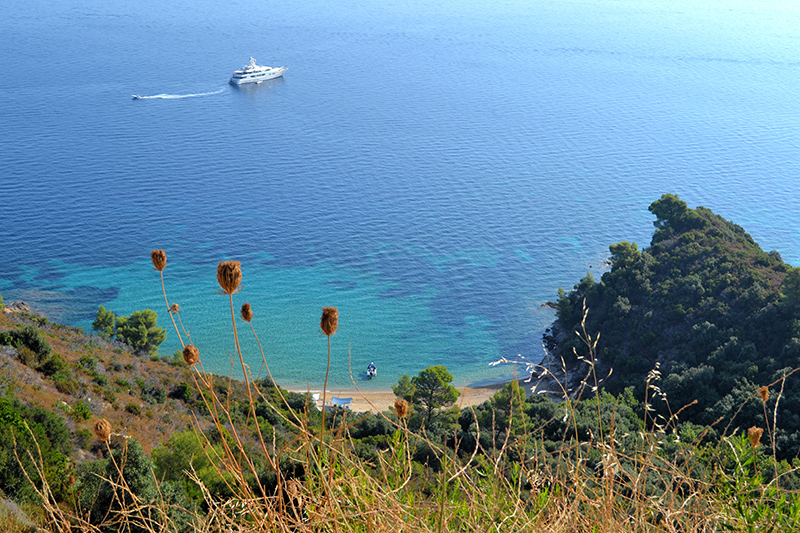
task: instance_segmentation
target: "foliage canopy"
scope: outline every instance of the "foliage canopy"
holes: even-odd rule
[[[94,331],[103,336],[110,337],[114,336],[118,340],[127,344],[136,351],[154,355],[166,338],[166,332],[165,328],[157,326],[157,313],[149,309],[133,312],[129,317],[117,316],[111,311],[101,305],[98,310],[96,318],[92,325]]]
[[[434,410],[452,405],[458,398],[460,394],[458,390],[449,383],[454,379],[444,365],[435,365],[420,371],[418,376],[410,379],[410,391],[408,376],[404,375],[400,379],[398,385],[393,387],[395,394],[404,398],[410,396],[412,403],[422,406],[425,411],[425,421],[430,424]]]
[[[763,425],[763,410],[757,387],[773,384],[780,390],[782,377],[800,366],[800,270],[784,263],[778,252],[764,252],[745,230],[703,207],[691,209],[675,195],[665,194],[648,208],[656,217],[655,230],[650,246],[641,251],[635,243],[623,242],[609,246],[611,267],[597,282],[589,273],[569,292],[559,290],[555,333],[544,340],[575,369],[583,364],[578,357],[586,354],[586,348],[574,334],[583,318],[584,301],[589,311],[586,321],[587,331],[603,333],[598,348],[597,366],[614,371],[606,386],[614,394],[632,386],[638,398],[643,398],[647,373],[660,364],[661,388],[667,399],[660,407],[662,416],[669,417],[680,408],[698,400],[681,412],[681,419],[701,424],[712,424],[722,415],[728,424],[743,401],[747,404],[736,417],[735,425]],[[795,456],[800,443],[800,392],[795,374],[783,385],[784,395],[778,407],[778,422],[783,428],[777,439],[780,457]],[[776,397],[774,393],[765,408],[772,413]]]

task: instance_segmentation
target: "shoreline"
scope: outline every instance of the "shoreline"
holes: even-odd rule
[[[351,398],[350,409],[354,412],[370,412],[374,414],[380,412],[393,409],[393,405],[396,398],[390,387],[387,391],[382,389],[374,390],[358,390],[354,388],[329,388],[326,397],[330,405],[330,397]],[[461,394],[455,404],[462,408],[479,405],[489,399],[498,391],[514,380],[478,387],[456,387]],[[321,388],[306,388],[302,389],[294,387],[287,389],[292,392],[319,394],[321,403]],[[517,380],[522,388],[530,385]]]

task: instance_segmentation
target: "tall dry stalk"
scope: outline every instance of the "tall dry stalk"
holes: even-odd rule
[[[327,337],[327,360],[326,371],[323,389],[323,401],[321,419],[321,437],[325,430],[325,413],[327,402],[327,384],[329,376],[331,353],[331,336],[334,335],[338,327],[338,309],[335,307],[323,307],[320,326],[323,332]]]
[[[232,297],[234,293],[238,292],[242,278],[241,263],[238,261],[223,261],[218,264],[217,273],[217,280],[224,294],[228,295],[232,322],[232,326],[236,349],[238,354],[242,369],[247,392],[250,411],[250,415],[255,423],[259,438],[263,445],[263,437],[257,422],[257,418],[255,410],[255,403],[251,388],[251,375],[247,366],[244,361],[242,352],[238,337],[234,307]],[[269,453],[265,455],[275,473],[279,476],[279,468],[273,461]],[[257,482],[263,495],[263,487],[257,473],[253,471]]]

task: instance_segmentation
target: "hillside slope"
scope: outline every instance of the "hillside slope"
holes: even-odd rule
[[[568,293],[560,289],[554,334],[546,336],[546,342],[574,368],[586,365],[575,356],[587,354],[585,347],[573,332],[580,328],[584,299],[589,310],[585,326],[591,334],[601,333],[596,363],[604,375],[614,369],[605,386],[614,393],[631,386],[642,396],[649,371],[659,368],[661,380],[652,392],[666,397],[656,404],[665,418],[697,400],[680,414],[681,420],[723,427],[741,405],[745,403],[734,424],[741,426],[764,424],[765,408],[772,414],[779,391],[782,395],[777,411],[779,430],[776,441],[782,457],[796,456],[800,442],[800,393],[795,376],[782,380],[800,365],[800,270],[783,262],[777,251],[764,252],[745,230],[703,207],[691,209],[675,195],[664,195],[648,208],[657,217],[651,245],[641,251],[635,243],[623,242],[610,246],[611,269],[597,282],[589,273]],[[757,389],[768,385],[772,396],[763,407]]]

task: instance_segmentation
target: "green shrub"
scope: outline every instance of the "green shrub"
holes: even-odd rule
[[[52,351],[52,347],[41,332],[36,328],[29,326],[25,326],[18,334],[22,343],[36,353],[39,357],[39,362],[41,362],[51,355]]]
[[[133,402],[129,402],[125,407],[125,411],[136,416],[141,416],[141,408],[138,403]]]
[[[38,367],[37,370],[47,376],[52,376],[57,373],[68,369],[68,364],[63,360],[59,354],[53,354]]]
[[[101,374],[94,372],[92,375],[92,381],[102,387],[104,387],[109,383],[109,379],[105,376]]]
[[[190,385],[185,382],[181,382],[170,391],[169,397],[175,399],[182,401],[186,403],[190,402],[192,398],[192,390]]]
[[[83,355],[78,361],[79,365],[88,370],[95,370],[97,365],[97,360],[90,355]]]
[[[50,356],[52,352],[52,347],[41,332],[37,329],[31,326],[24,326],[24,327],[0,333],[0,344],[10,345],[19,349],[26,348],[27,350],[21,357],[21,361],[28,366],[38,366]]]
[[[108,524],[128,524],[129,511],[133,505],[149,505],[157,502],[169,504],[168,516],[158,516],[171,526],[165,529],[176,531],[190,531],[189,523],[190,515],[182,509],[191,509],[191,504],[185,500],[184,492],[173,485],[159,485],[153,475],[153,464],[137,441],[131,438],[122,449],[112,450],[114,460],[96,463],[85,469],[78,484],[82,487],[79,504],[89,522],[96,526],[104,525],[99,531],[123,531],[122,527],[109,527]],[[132,533],[143,533],[160,529],[155,523],[148,523],[143,527],[135,522],[132,526],[123,528]],[[118,487],[120,473],[116,465],[124,465],[121,469],[125,490],[121,491]]]
[[[53,382],[56,388],[61,392],[66,394],[75,395],[80,389],[80,385],[71,371],[67,369],[62,369],[54,374],[52,377]]]
[[[88,404],[82,400],[79,400],[72,408],[72,416],[75,420],[79,422],[91,418],[92,414],[91,410]]]
[[[140,397],[148,403],[155,403],[160,404],[165,402],[167,397],[167,390],[163,387],[155,385],[149,386],[145,385],[142,389]]]
[[[103,391],[103,398],[109,403],[113,405],[113,404],[117,402],[117,398],[116,393],[112,390],[107,389]]]
[[[93,434],[90,430],[85,428],[80,428],[75,433],[75,437],[79,448],[86,450],[90,449],[91,445],[93,441]]]
[[[25,365],[31,367],[35,367],[38,362],[38,355],[27,347],[26,346],[22,346],[17,349],[18,355],[18,359]]]
[[[60,417],[44,408],[30,407],[15,399],[0,398],[0,490],[18,502],[35,501],[36,496],[28,479],[29,474],[35,484],[40,485],[42,472],[56,498],[63,499],[65,495],[65,481],[68,476],[68,466],[63,450],[69,450],[69,433]],[[36,450],[36,468],[30,455],[23,453],[17,453],[17,450]]]

